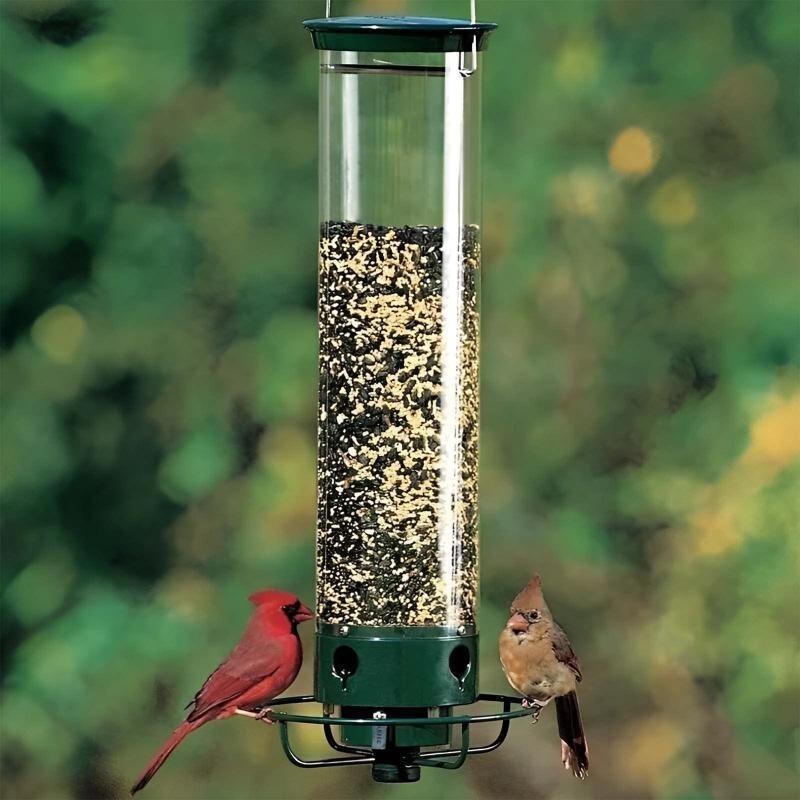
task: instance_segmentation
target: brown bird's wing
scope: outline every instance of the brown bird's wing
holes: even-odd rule
[[[285,655],[279,643],[273,640],[248,636],[247,633],[227,658],[206,680],[193,701],[194,706],[187,717],[187,721],[191,722],[226,704],[240,696],[276,672],[279,668]]]
[[[575,675],[578,682],[582,681],[582,676],[579,663],[566,634],[555,622],[552,629],[552,645],[553,651],[557,660],[566,665]]]

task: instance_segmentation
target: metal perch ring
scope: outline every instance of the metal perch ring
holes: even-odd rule
[[[499,748],[506,739],[511,720],[533,715],[537,709],[521,707],[511,711],[512,704],[521,705],[522,698],[496,694],[479,694],[475,702],[497,702],[503,704],[503,711],[489,714],[469,715],[460,715],[445,717],[344,719],[325,714],[321,716],[297,714],[280,711],[269,711],[265,716],[280,725],[281,742],[288,759],[297,767],[312,768],[335,766],[347,766],[375,763],[376,759],[371,749],[344,745],[336,740],[331,727],[341,724],[370,727],[383,726],[390,727],[444,725],[459,725],[461,730],[460,748],[417,753],[408,762],[413,765],[449,769],[456,769],[463,765],[468,755],[487,753]],[[292,749],[289,738],[289,723],[323,725],[327,743],[336,751],[347,753],[349,757],[310,760],[301,758]],[[493,741],[488,744],[470,747],[469,725],[501,721],[500,731]],[[279,698],[271,702],[269,706],[315,703],[315,698],[310,695]],[[244,716],[257,717],[255,713],[245,711]]]

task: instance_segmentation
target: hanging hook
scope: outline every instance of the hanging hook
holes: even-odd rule
[[[477,63],[477,36],[473,34],[470,53],[461,53],[459,60],[459,71],[464,78],[469,77],[475,72]],[[470,0],[470,20],[473,25],[477,22],[476,12],[476,0]]]
[[[472,44],[472,69],[474,70],[477,63],[477,37],[473,35]],[[476,15],[476,0],[470,0],[471,23],[475,24],[477,20]]]

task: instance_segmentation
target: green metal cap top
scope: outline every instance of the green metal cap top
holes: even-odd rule
[[[497,27],[496,23],[470,22],[469,20],[420,17],[361,16],[357,17],[336,17],[307,20],[302,23],[311,33],[314,46],[321,50],[376,52],[470,52],[473,48],[473,41],[477,50],[484,49],[489,34]]]

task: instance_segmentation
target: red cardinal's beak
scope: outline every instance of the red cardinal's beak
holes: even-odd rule
[[[300,623],[312,619],[314,616],[314,614],[308,607],[301,603],[300,607],[294,614],[294,618],[295,622]]]
[[[513,632],[523,632],[528,630],[529,624],[521,614],[515,612],[509,619],[506,626]]]

